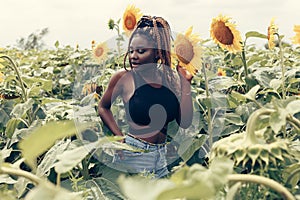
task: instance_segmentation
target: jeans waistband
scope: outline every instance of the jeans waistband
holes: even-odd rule
[[[158,144],[148,143],[150,142],[145,141],[134,136],[130,134],[127,134],[125,140],[126,144],[139,148],[145,150],[155,150],[159,149],[164,148],[166,147],[166,143]]]

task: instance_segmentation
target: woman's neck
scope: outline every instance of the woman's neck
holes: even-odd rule
[[[161,85],[162,83],[162,79],[161,74],[158,68],[155,65],[155,67],[147,69],[147,70],[136,71],[146,82],[152,85],[152,84],[157,85]]]

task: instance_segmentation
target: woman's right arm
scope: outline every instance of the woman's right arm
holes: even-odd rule
[[[122,84],[120,84],[121,77],[125,74],[126,71],[121,71],[119,72],[118,72],[112,76],[107,88],[102,97],[98,105],[98,112],[100,116],[100,117],[106,126],[111,130],[114,135],[119,136],[124,136],[124,135],[120,130],[114,118],[111,110],[111,106],[112,104],[118,96],[122,94]]]

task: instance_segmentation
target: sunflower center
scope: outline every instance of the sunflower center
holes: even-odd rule
[[[136,19],[134,14],[130,13],[128,13],[124,21],[125,27],[129,30],[133,30],[136,23]]]
[[[184,38],[181,42],[180,44],[176,45],[175,50],[176,55],[178,56],[179,60],[185,64],[186,64],[190,63],[194,56],[193,46],[190,41]]]
[[[95,56],[97,57],[101,57],[103,55],[104,51],[104,49],[102,48],[97,48],[95,52]]]
[[[226,26],[224,22],[220,21],[219,21],[214,25],[213,30],[213,32],[217,40],[221,43],[225,45],[232,45],[234,37],[230,29]]]

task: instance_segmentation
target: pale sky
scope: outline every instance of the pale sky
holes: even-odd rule
[[[0,0],[1,4],[0,9],[0,47],[4,47],[8,45],[12,46],[16,44],[16,40],[22,37],[26,37],[31,33],[35,32],[44,28],[49,28],[49,33],[44,37],[44,41],[48,47],[53,47],[56,40],[62,45],[69,45],[74,46],[78,43],[81,48],[90,48],[92,40],[99,42],[108,40],[116,36],[116,32],[108,29],[107,23],[110,18],[116,20],[122,17],[124,11],[128,4],[133,4],[145,14],[161,16],[168,20],[173,31],[178,32],[184,32],[188,27],[193,26],[195,33],[199,34],[202,39],[208,39],[211,20],[220,14],[231,16],[237,25],[237,29],[240,31],[243,38],[246,32],[251,31],[257,31],[266,34],[266,32],[272,17],[275,17],[275,23],[278,25],[280,34],[285,35],[284,40],[290,42],[290,37],[294,36],[293,27],[296,24],[300,24],[300,0],[294,0],[83,0],[82,0]],[[250,39],[254,42],[265,42],[261,39]]]

